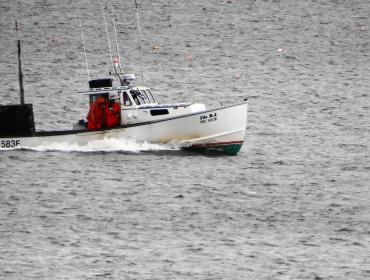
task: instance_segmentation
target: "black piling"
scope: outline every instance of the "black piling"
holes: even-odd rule
[[[21,60],[21,45],[18,33],[18,28],[17,21],[15,21],[15,27],[17,34],[17,38],[18,56],[19,76],[20,94],[20,103],[21,105],[25,104],[24,94],[23,77],[22,67]]]

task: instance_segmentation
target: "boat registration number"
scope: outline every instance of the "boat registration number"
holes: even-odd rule
[[[0,145],[1,148],[13,148],[20,145],[20,140],[18,139],[14,140],[1,140]]]
[[[218,118],[217,112],[212,112],[214,113],[211,113],[203,115],[200,116],[200,123],[205,123],[215,121],[217,121],[217,116]]]

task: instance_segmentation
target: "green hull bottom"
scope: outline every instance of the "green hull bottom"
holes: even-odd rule
[[[202,146],[193,146],[188,148],[188,149],[196,151],[205,152],[219,152],[231,155],[236,155],[240,150],[242,146],[242,144],[224,144],[222,145]]]

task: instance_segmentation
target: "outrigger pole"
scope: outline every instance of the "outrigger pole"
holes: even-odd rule
[[[90,80],[90,76],[88,63],[86,50],[85,46],[85,42],[84,37],[82,23],[81,18],[81,16],[79,20],[80,24],[81,36],[83,45],[85,60],[87,71],[89,82]]]
[[[19,37],[17,20],[16,22],[15,20],[15,28],[17,35],[17,39],[18,57],[19,75],[20,94],[20,104],[23,105],[25,104],[24,93],[23,79],[23,75],[21,63],[21,45]]]
[[[103,15],[105,26],[107,37],[108,44],[110,55],[112,65],[112,69],[114,73],[113,55],[112,57],[112,54],[111,47],[109,35],[107,24],[106,17],[105,12],[106,14],[107,5],[104,5],[103,10]]]
[[[116,46],[116,50],[118,61],[118,68],[120,69],[116,69],[120,72],[121,72],[121,63],[119,51],[118,42],[116,26],[115,21],[114,9],[112,4],[108,2],[111,6],[112,17],[113,19],[113,24],[115,36]]]
[[[135,0],[136,13],[137,21],[137,25],[139,41],[140,51],[140,56],[141,70],[141,74],[143,82],[144,84],[145,82],[143,70],[142,53],[142,44],[140,28],[139,13],[138,5],[137,0]]]

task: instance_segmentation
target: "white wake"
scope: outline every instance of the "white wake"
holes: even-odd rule
[[[180,145],[175,143],[163,144],[154,144],[146,142],[138,142],[134,140],[120,139],[103,139],[97,140],[90,141],[86,144],[82,145],[77,143],[50,143],[43,145],[32,147],[22,146],[21,149],[24,149],[38,151],[51,151],[74,152],[125,152],[138,153],[144,151],[169,151],[173,150],[175,151],[180,149]]]

